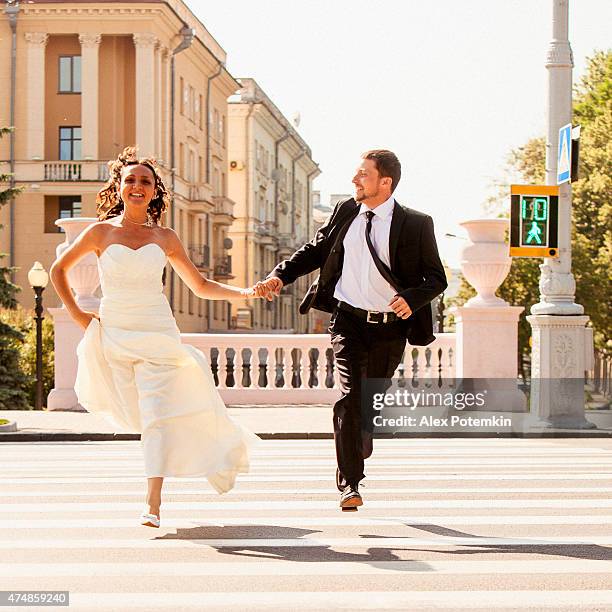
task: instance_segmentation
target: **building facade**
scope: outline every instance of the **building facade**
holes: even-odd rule
[[[233,244],[232,251],[235,262],[233,272],[239,285],[249,286],[265,277],[277,263],[288,257],[303,244],[311,239],[314,227],[312,212],[312,181],[321,172],[312,157],[311,150],[296,130],[253,79],[239,79],[242,87],[237,95],[230,97],[228,113],[230,125],[228,194],[235,203],[235,219],[229,234]],[[296,310],[312,279],[304,276],[283,290],[280,297],[271,302],[239,300],[232,300],[232,316],[238,329],[260,331],[279,330],[292,330],[297,333],[312,332],[312,316],[302,317]]]
[[[14,105],[14,148],[7,136],[0,141],[0,174],[14,170],[15,182],[24,191],[0,212],[0,251],[10,253],[10,264],[19,267],[14,281],[24,289],[19,296],[24,307],[33,307],[33,293],[27,289],[27,272],[36,259],[48,269],[64,236],[53,223],[58,218],[76,216],[95,217],[95,198],[108,176],[107,160],[114,159],[125,146],[138,145],[139,155],[157,158],[166,186],[174,192],[173,204],[162,223],[175,228],[196,265],[204,276],[227,282],[233,279],[227,232],[234,219],[234,203],[228,196],[228,97],[240,87],[225,67],[226,53],[181,0],[69,2],[38,0],[34,3],[13,3],[0,17],[0,114],[0,126],[9,126]],[[209,302],[197,299],[168,267],[165,289],[182,332],[228,330],[231,309],[228,302]],[[51,286],[45,293],[46,306],[61,305]],[[13,49],[16,61],[15,69],[10,68]],[[174,75],[174,93],[172,97],[172,71]],[[8,94],[14,86],[14,99]]]

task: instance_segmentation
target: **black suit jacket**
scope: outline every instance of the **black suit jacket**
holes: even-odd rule
[[[434,298],[444,291],[447,286],[446,276],[437,249],[432,218],[426,214],[401,206],[395,200],[389,236],[389,250],[391,272],[401,285],[399,295],[405,299],[413,313],[405,322],[406,337],[411,345],[427,345],[434,341],[432,313],[429,305]],[[338,301],[332,296],[342,271],[344,253],[343,240],[350,225],[359,212],[360,204],[351,198],[338,202],[327,222],[319,229],[311,242],[305,244],[288,259],[277,265],[268,277],[279,277],[286,286],[299,277],[320,269],[320,274],[307,293],[299,307],[300,314],[306,314],[310,307],[332,313]]]

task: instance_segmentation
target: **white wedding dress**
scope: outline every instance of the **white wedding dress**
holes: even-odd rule
[[[230,418],[215,385],[209,364],[203,353],[195,348],[181,343],[180,334],[168,302],[162,291],[162,273],[167,257],[159,244],[149,243],[136,250],[114,242],[107,247],[98,260],[102,294],[99,320],[93,318],[77,348],[78,365],[75,389],[80,404],[90,412],[105,416],[122,429],[141,433],[146,476],[205,477],[218,492],[226,492],[233,487],[238,473],[248,472],[249,450],[259,439]]]

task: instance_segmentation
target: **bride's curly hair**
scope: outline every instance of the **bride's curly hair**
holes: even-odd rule
[[[155,182],[155,193],[146,210],[151,216],[156,224],[160,222],[162,214],[168,209],[169,201],[169,195],[162,181],[159,169],[156,162],[153,158],[138,159],[136,147],[126,147],[116,159],[108,162],[109,170],[109,178],[106,184],[98,193],[96,197],[97,213],[99,220],[105,220],[122,214],[124,210],[124,204],[120,195],[121,173],[124,167],[135,165],[144,165],[152,171]]]

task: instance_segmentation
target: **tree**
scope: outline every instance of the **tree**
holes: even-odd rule
[[[612,325],[612,315],[610,307],[610,269],[612,261],[612,175],[610,171],[612,164],[612,50],[597,52],[589,61],[586,73],[576,88],[574,104],[574,122],[582,125],[580,149],[580,178],[573,186],[573,258],[577,287],[577,302],[585,306],[585,312],[590,316],[594,330],[596,348],[608,354],[612,353],[611,329]]]
[[[22,370],[20,366],[20,353],[19,348],[24,339],[23,334],[14,326],[0,319],[0,409],[29,409],[27,394],[25,390],[29,382],[29,378]],[[2,260],[6,255],[0,252],[0,308],[13,309],[17,308],[16,293],[21,289],[10,281],[10,276],[14,269],[2,265]],[[0,207],[7,203],[13,197],[19,193],[19,189],[7,188],[9,189],[0,189]],[[0,183],[6,183],[11,178],[7,175],[0,175]],[[0,137],[10,132],[10,128],[0,128]]]
[[[609,170],[612,164],[612,51],[595,53],[588,63],[586,72],[576,88],[574,95],[574,123],[582,126],[580,148],[580,179],[572,184],[572,243],[573,271],[576,282],[576,301],[583,305],[592,322],[596,349],[611,354],[610,271],[612,260],[612,177]],[[526,376],[529,363],[531,328],[526,319],[531,306],[539,301],[539,259],[514,258],[509,275],[499,289],[498,294],[513,305],[522,305],[525,309],[519,323],[519,371]],[[508,159],[508,170],[519,176],[518,181],[528,184],[543,184],[545,177],[545,138],[532,138],[523,146],[510,152]],[[508,181],[499,181],[497,194],[488,201],[486,207],[489,211],[496,211],[501,216],[507,216],[508,202]],[[455,303],[462,303],[474,293],[464,280]]]

